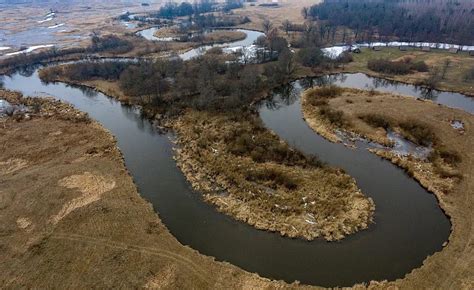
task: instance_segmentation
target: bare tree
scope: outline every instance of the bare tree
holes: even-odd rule
[[[309,9],[308,7],[304,7],[301,12],[303,17],[305,18],[303,19],[307,19],[309,14]]]
[[[290,21],[287,19],[284,21],[283,21],[282,25],[284,30],[286,33],[288,35],[292,25]]]
[[[441,72],[441,79],[445,79],[446,75],[446,74],[451,63],[451,59],[449,58],[447,58],[443,63],[443,64]]]
[[[265,19],[262,24],[263,29],[265,34],[268,34],[269,31],[272,30],[273,26],[272,22],[270,20],[266,19]]]

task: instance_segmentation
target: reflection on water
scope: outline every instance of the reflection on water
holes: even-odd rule
[[[266,105],[259,108],[260,115],[265,125],[291,144],[309,154],[319,155],[322,160],[344,169],[355,178],[363,192],[373,198],[376,204],[376,222],[366,230],[350,236],[340,242],[330,243],[320,240],[311,242],[295,239],[282,238],[278,234],[261,231],[217,212],[213,207],[203,202],[199,194],[193,191],[173,159],[171,134],[160,135],[148,120],[144,119],[136,107],[126,106],[97,92],[93,93],[60,83],[47,84],[41,83],[36,72],[32,74],[18,73],[5,78],[5,88],[22,91],[25,95],[51,95],[71,103],[97,120],[116,137],[127,166],[142,196],[151,202],[170,231],[180,242],[216,259],[229,262],[251,272],[256,272],[265,277],[325,286],[349,286],[359,282],[400,278],[413,269],[420,266],[426,257],[441,249],[449,235],[450,223],[440,209],[434,196],[422,189],[419,184],[389,162],[382,160],[363,149],[351,150],[340,144],[329,143],[311,130],[302,119],[299,97],[302,89],[321,82],[332,81],[365,86],[364,82],[372,84],[372,80],[362,75],[332,76],[325,78],[303,80],[287,87],[282,87]],[[407,94],[399,86],[401,93]]]
[[[315,86],[327,85],[332,84],[344,87],[363,89],[374,89],[380,91],[415,97],[418,98],[431,100],[449,107],[461,109],[470,113],[474,113],[474,98],[459,93],[445,92],[414,85],[406,84],[380,78],[371,77],[361,73],[345,74],[336,74],[318,77],[301,79],[297,82],[305,89]]]

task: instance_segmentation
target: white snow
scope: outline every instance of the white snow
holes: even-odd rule
[[[7,56],[11,56],[20,54],[25,53],[29,53],[35,50],[42,48],[49,48],[55,46],[52,44],[48,44],[46,45],[42,45],[32,46],[24,50],[19,51],[11,53],[6,54]]]
[[[332,59],[335,59],[345,51],[348,51],[350,48],[350,46],[332,46],[334,47],[329,47],[321,49],[324,55]]]
[[[0,51],[7,50],[11,49],[11,47],[4,47],[0,46]]]
[[[48,29],[52,29],[60,27],[65,25],[65,23],[60,23],[62,24],[58,24],[51,26],[49,26]]]
[[[459,45],[453,44],[441,43],[419,42],[402,42],[395,41],[391,42],[381,42],[363,43],[357,44],[357,46],[364,47],[377,47],[375,46],[384,47],[397,47],[401,46],[418,47],[427,47],[448,50],[452,48],[456,48],[465,51],[474,51],[474,46]],[[324,48],[322,50],[325,55],[333,59],[337,58],[341,53],[350,49],[350,46],[336,46]]]
[[[167,42],[175,41],[179,40],[179,38],[173,37],[154,37],[154,40],[158,41]]]
[[[50,18],[47,18],[43,20],[37,21],[38,24],[39,22],[39,24],[53,20],[53,17],[48,17]]]

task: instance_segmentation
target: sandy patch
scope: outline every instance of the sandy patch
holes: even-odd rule
[[[112,178],[96,175],[89,172],[86,172],[80,175],[73,175],[62,179],[57,183],[61,186],[71,189],[78,189],[82,194],[80,197],[76,198],[65,204],[59,213],[52,217],[52,222],[55,224],[72,212],[77,209],[88,205],[99,200],[100,200],[102,194],[114,189],[116,184]]]
[[[59,130],[51,133],[49,133],[49,136],[58,136],[62,134],[62,132],[63,131]]]
[[[20,170],[26,167],[27,167],[28,162],[26,160],[22,159],[11,158],[6,161],[4,161],[0,162],[0,175],[4,175],[12,173]]]
[[[176,273],[177,269],[175,264],[171,264],[166,267],[160,271],[149,280],[144,286],[144,288],[149,289],[162,289],[166,288],[171,287],[176,279]]]
[[[16,222],[18,227],[18,228],[22,229],[26,229],[31,226],[32,223],[30,219],[22,217],[23,218],[18,218]]]

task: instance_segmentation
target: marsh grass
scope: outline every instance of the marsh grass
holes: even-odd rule
[[[429,125],[417,120],[413,119],[408,119],[410,120],[401,121],[398,125],[402,130],[403,135],[410,140],[419,145],[425,146],[429,146],[435,143],[437,139],[433,129]]]
[[[321,236],[328,240],[336,240],[367,226],[372,221],[373,202],[361,194],[352,178],[339,169],[329,167],[313,156],[307,156],[293,149],[264,127],[258,117],[248,113],[240,114],[234,113],[218,114],[201,111],[188,111],[175,125],[182,154],[177,159],[184,173],[197,189],[205,193],[205,199],[214,204],[221,210],[239,219],[262,228],[278,231],[284,235],[309,239]],[[316,223],[309,223],[304,219],[307,214],[313,215]],[[228,194],[222,196],[216,188],[225,189]]]
[[[392,127],[393,121],[389,119],[385,116],[377,113],[370,113],[366,114],[362,114],[357,117],[362,120],[369,125],[375,128],[381,128],[388,129]]]

